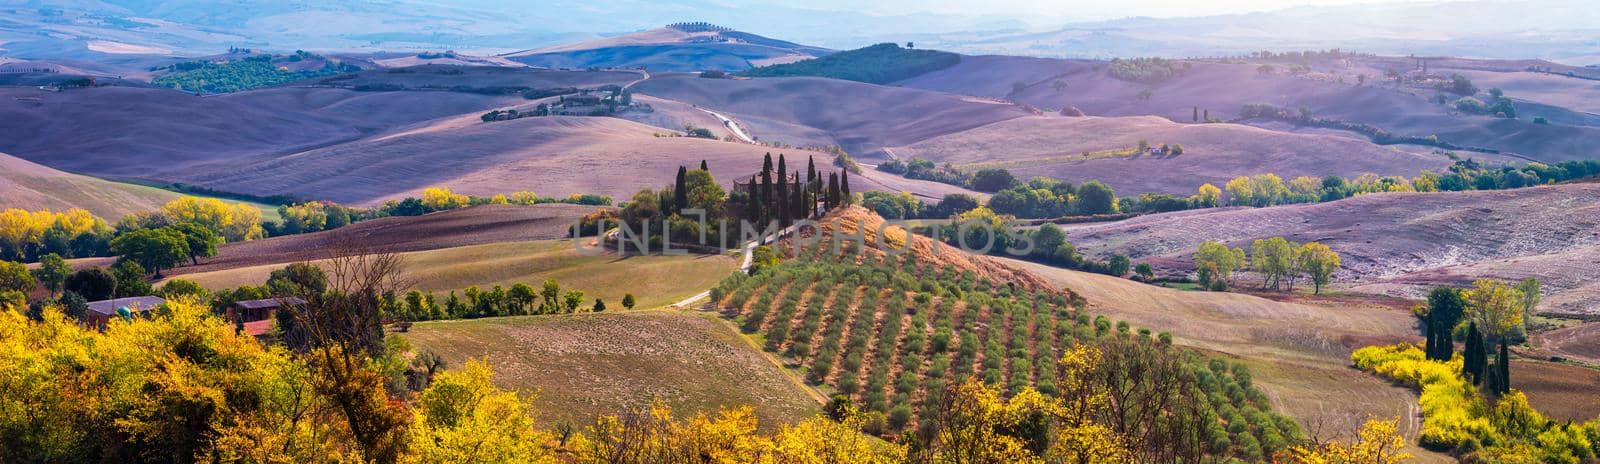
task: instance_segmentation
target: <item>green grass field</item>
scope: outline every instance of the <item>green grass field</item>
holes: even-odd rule
[[[405,264],[404,277],[415,289],[438,292],[440,299],[451,290],[459,290],[475,285],[485,289],[498,285],[508,287],[520,282],[538,287],[545,279],[555,279],[566,289],[577,289],[586,293],[587,298],[602,298],[613,308],[620,309],[623,296],[632,292],[638,301],[636,308],[655,308],[675,303],[711,287],[736,269],[737,262],[733,257],[716,255],[654,256],[620,257],[614,254],[583,256],[577,253],[570,240],[546,240],[468,246],[402,254]],[[214,289],[263,284],[272,271],[290,263],[274,264],[175,276]]]
[[[679,418],[698,413],[715,413],[719,407],[751,405],[763,428],[770,431],[817,413],[820,405],[812,396],[730,326],[711,313],[669,310],[637,310],[563,315],[527,316],[419,323],[402,335],[417,350],[430,350],[445,358],[448,368],[457,368],[470,359],[487,359],[496,370],[496,384],[538,396],[533,403],[538,420],[546,425],[565,421],[580,428],[591,423],[598,415],[613,414],[658,400],[672,407]]]

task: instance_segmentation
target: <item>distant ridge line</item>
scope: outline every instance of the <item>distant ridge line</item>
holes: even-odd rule
[[[706,22],[680,22],[671,24],[665,27],[689,33],[706,32],[732,32],[736,30],[728,27],[720,26]]]

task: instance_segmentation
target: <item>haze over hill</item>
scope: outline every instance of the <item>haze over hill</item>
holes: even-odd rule
[[[629,0],[546,1],[531,9],[522,4],[465,0],[441,3],[409,0],[390,2],[355,0],[236,5],[219,14],[202,14],[208,1],[166,0],[142,2],[48,2],[23,8],[0,9],[0,40],[7,56],[83,59],[123,56],[214,53],[229,46],[329,50],[475,50],[502,53],[626,34],[677,22],[698,20],[772,37],[844,50],[878,42],[921,42],[927,46],[963,52],[1104,58],[1134,56],[1209,56],[1259,51],[1339,48],[1389,54],[1448,55],[1505,58],[1547,58],[1580,65],[1600,62],[1600,49],[1590,41],[1600,20],[1584,0],[1532,0],[1473,2],[1419,1],[1363,4],[1256,2],[1175,7],[1151,2],[1120,3],[1116,7],[1067,3],[1022,4],[1026,9],[964,3],[930,5],[920,2],[885,3],[868,11],[851,2],[802,2],[775,0],[732,2],[692,0],[667,4]],[[1299,4],[1325,5],[1273,10]]]

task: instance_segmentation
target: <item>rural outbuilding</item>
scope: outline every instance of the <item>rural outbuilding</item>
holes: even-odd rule
[[[102,328],[114,317],[130,317],[134,315],[141,315],[160,307],[165,304],[165,300],[161,298],[152,296],[144,296],[98,301],[88,303],[88,323],[92,326]]]

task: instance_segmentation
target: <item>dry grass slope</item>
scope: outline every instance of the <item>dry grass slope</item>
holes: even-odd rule
[[[816,413],[820,406],[764,355],[713,314],[672,311],[627,311],[554,316],[536,316],[419,323],[403,336],[418,349],[436,351],[452,366],[459,366],[469,359],[486,359],[497,369],[496,381],[500,386],[538,394],[534,407],[544,425],[566,422],[582,428],[599,415],[616,413],[627,407],[647,406],[652,399],[662,401],[683,416],[699,413],[713,414],[720,407],[751,406],[765,428],[792,423]]]

